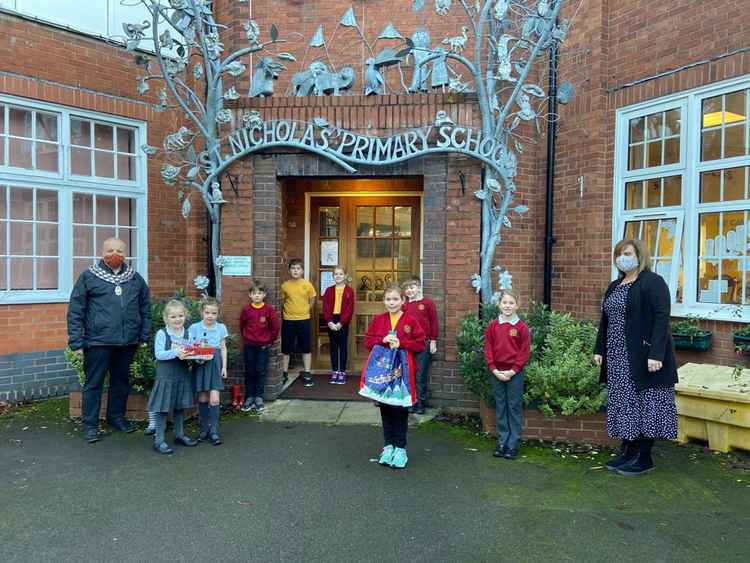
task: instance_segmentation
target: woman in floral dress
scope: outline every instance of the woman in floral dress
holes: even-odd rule
[[[594,362],[601,367],[600,380],[608,385],[607,428],[609,436],[622,439],[621,454],[606,464],[608,469],[617,471],[620,475],[638,475],[654,469],[651,451],[655,438],[675,439],[677,435],[677,420],[674,385],[678,381],[672,339],[669,329],[670,305],[671,301],[668,286],[659,275],[651,271],[651,259],[647,248],[641,240],[622,240],[614,247],[613,260],[619,272],[618,278],[610,284],[603,299],[601,320],[595,348]]]

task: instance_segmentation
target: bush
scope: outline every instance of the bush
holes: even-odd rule
[[[490,305],[485,308],[488,314],[483,315],[482,320],[474,314],[468,315],[462,320],[457,342],[459,365],[459,372],[467,388],[476,395],[490,407],[494,407],[494,400],[490,380],[492,376],[486,366],[483,351],[484,332],[488,323],[498,316],[490,314]]]
[[[154,340],[157,331],[164,327],[163,316],[164,307],[169,300],[178,299],[184,303],[188,311],[187,326],[200,320],[200,301],[192,299],[186,296],[184,290],[179,290],[174,296],[152,302],[152,322],[148,347],[138,347],[130,368],[130,382],[133,390],[140,393],[148,393],[153,386],[155,378],[156,362],[154,355]],[[79,382],[82,386],[85,380],[85,376],[83,368],[83,359],[68,348],[65,352],[65,359],[78,374]],[[230,333],[227,339],[227,360],[228,366],[232,366],[237,355],[237,336]]]
[[[568,314],[549,312],[548,318],[547,332],[537,357],[531,360],[525,371],[526,375],[524,400],[526,404],[535,404],[547,417],[558,411],[564,415],[584,415],[596,413],[606,404],[607,396],[606,387],[599,382],[600,368],[594,365],[591,358],[596,338],[596,327],[590,322],[576,320]]]

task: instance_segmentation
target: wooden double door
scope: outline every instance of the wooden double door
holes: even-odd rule
[[[321,297],[328,286],[333,285],[333,269],[338,264],[345,268],[356,297],[354,316],[349,327],[349,353],[348,372],[357,373],[367,355],[364,345],[364,335],[372,317],[383,312],[383,289],[390,283],[399,282],[409,275],[420,272],[421,240],[421,202],[419,197],[356,196],[310,197],[310,279]],[[318,299],[313,315],[313,369],[330,370],[330,352],[327,328],[322,316],[322,300]]]

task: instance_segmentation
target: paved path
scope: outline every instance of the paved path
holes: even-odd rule
[[[173,457],[160,457],[150,449],[150,441],[139,434],[115,434],[94,445],[85,445],[71,423],[62,420],[63,405],[46,412],[28,412],[0,419],[0,561],[292,561],[296,562],[589,561],[746,561],[750,548],[750,472],[727,467],[728,457],[710,454],[697,447],[660,446],[656,453],[657,471],[641,478],[624,479],[600,469],[610,453],[578,454],[538,447],[524,447],[524,457],[512,462],[491,458],[491,441],[436,421],[410,430],[410,464],[404,472],[381,467],[373,461],[380,447],[380,429],[366,425],[264,422],[256,417],[229,416],[221,428],[225,444],[178,450]]]

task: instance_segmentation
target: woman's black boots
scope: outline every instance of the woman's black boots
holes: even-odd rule
[[[608,461],[605,465],[606,469],[614,471],[626,463],[630,462],[638,453],[638,444],[637,440],[623,440],[621,445],[620,452],[618,456]]]
[[[637,440],[638,446],[638,451],[634,458],[630,461],[616,468],[617,473],[624,476],[639,475],[647,472],[653,469],[654,465],[651,455],[654,439],[642,436]]]

